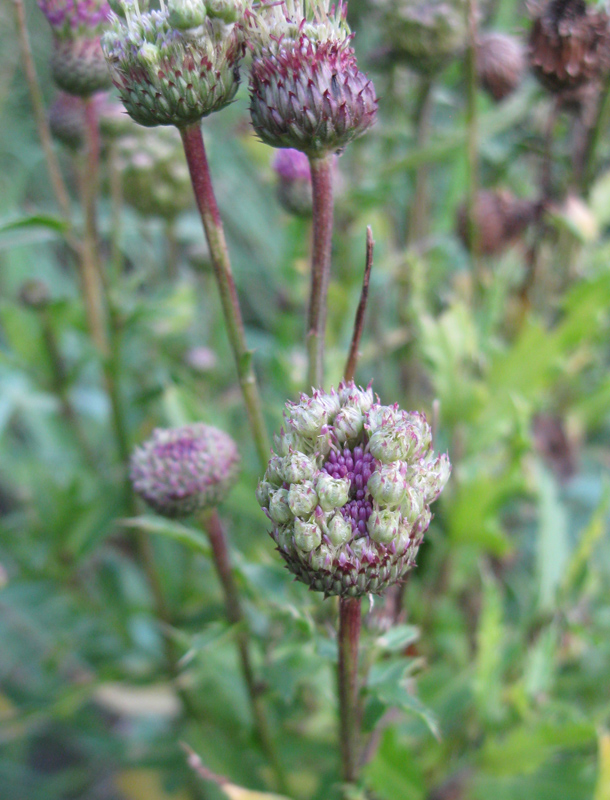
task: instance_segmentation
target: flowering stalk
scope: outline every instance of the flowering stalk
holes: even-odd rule
[[[248,633],[245,627],[245,621],[239,597],[239,593],[232,569],[226,537],[217,510],[213,510],[201,516],[202,527],[206,530],[211,545],[214,563],[224,594],[227,618],[230,623],[237,626],[237,644],[242,672],[249,696],[256,734],[262,751],[274,770],[279,791],[288,792],[286,777],[277,755],[268,723],[259,688],[257,684],[252,664]]]
[[[324,382],[324,358],[328,287],[330,280],[333,221],[333,155],[327,155],[321,158],[310,158],[312,181],[313,207],[313,242],[310,293],[307,333],[308,371],[307,380],[308,388],[322,387]]]
[[[466,58],[467,103],[466,114],[467,136],[468,183],[467,204],[467,212],[469,239],[471,246],[471,256],[473,263],[475,280],[478,285],[481,278],[480,271],[479,234],[477,222],[476,203],[478,184],[478,131],[477,108],[477,75],[476,52],[477,23],[476,18],[476,0],[467,0],[466,7],[466,18],[468,33],[468,42]]]
[[[33,108],[38,134],[44,153],[51,182],[58,204],[65,219],[69,221],[70,211],[70,199],[53,146],[45,109],[42,93],[35,69],[28,33],[23,0],[13,0],[24,70]]]
[[[415,172],[415,188],[410,210],[407,241],[410,245],[414,245],[427,234],[428,209],[429,199],[428,179],[429,165],[425,162],[418,165]],[[420,86],[420,93],[415,111],[416,140],[418,148],[423,148],[427,141],[430,129],[433,93],[433,79],[423,75]]]
[[[242,317],[232,271],[221,218],[214,192],[201,129],[198,122],[179,128],[182,138],[195,196],[207,239],[228,333],[236,364],[239,379],[259,459],[264,466],[268,460],[269,445],[257,381],[252,365],[251,352],[247,348]]]
[[[342,776],[345,783],[355,783],[358,776],[359,754],[360,724],[358,669],[358,655],[361,624],[361,597],[339,597],[338,668],[338,686],[340,713],[340,736],[342,767]]]

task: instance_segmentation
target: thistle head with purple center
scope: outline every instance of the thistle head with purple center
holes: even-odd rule
[[[100,35],[107,28],[110,15],[110,7],[106,0],[39,0],[39,6],[52,28],[54,37],[54,45],[51,61],[51,69],[54,80],[58,87],[71,95],[87,97],[96,92],[109,88],[111,84],[110,77],[100,45]]]
[[[355,54],[350,44],[352,36],[346,20],[347,6],[342,2],[334,4],[329,0],[285,0],[263,4],[249,15],[250,27],[248,43],[253,52],[253,57],[250,75],[251,115],[253,126],[262,141],[274,147],[297,149],[312,158],[322,158],[331,153],[340,151],[350,142],[362,134],[374,123],[377,110],[377,100],[372,82],[358,69]]]
[[[170,429],[156,429],[149,440],[135,450],[131,458],[130,476],[134,489],[157,513],[170,518],[180,518],[214,507],[222,502],[235,482],[239,468],[239,456],[236,445],[232,438],[217,428],[201,423]]]
[[[375,401],[370,387],[365,390],[350,382],[329,393],[317,390],[309,397],[303,394],[299,403],[287,405],[285,428],[274,438],[275,448],[263,479],[258,486],[257,499],[272,524],[271,534],[290,571],[313,590],[323,591],[325,595],[360,596],[369,593],[381,594],[388,586],[400,581],[415,562],[415,557],[431,519],[430,505],[439,495],[449,478],[451,466],[447,455],[436,456],[431,447],[431,431],[423,413],[402,411],[398,406],[384,406]]]

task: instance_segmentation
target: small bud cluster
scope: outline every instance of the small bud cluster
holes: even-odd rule
[[[540,203],[517,198],[509,191],[502,189],[482,190],[476,194],[474,207],[476,246],[479,254],[487,256],[499,255],[514,243],[539,216],[541,209]],[[467,206],[463,204],[457,211],[457,226],[458,234],[465,246],[470,249],[473,245]]]
[[[383,24],[386,38],[394,56],[405,63],[413,70],[427,76],[433,76],[443,68],[465,48],[467,34],[464,9],[460,1],[446,2],[433,0],[382,0]]]
[[[130,477],[135,491],[159,514],[172,518],[184,517],[217,505],[223,500],[236,480],[239,463],[239,454],[232,438],[217,428],[199,423],[172,429],[156,429],[150,439],[135,450],[131,460]]]
[[[172,125],[180,127],[195,122],[227,105],[234,98],[239,82],[239,65],[243,52],[243,43],[235,21],[244,14],[239,0],[171,0],[159,10],[141,11],[137,0],[113,0],[114,13],[110,30],[104,35],[102,44],[114,83],[128,112],[135,121],[145,126]]]
[[[399,581],[414,564],[416,555],[431,518],[429,505],[438,497],[449,477],[451,467],[447,455],[436,456],[431,447],[431,431],[424,415],[375,402],[371,388],[363,390],[350,381],[329,392],[315,391],[311,397],[303,395],[299,403],[287,405],[286,426],[274,440],[275,448],[257,492],[257,499],[273,525],[271,534],[290,571],[301,581],[326,595],[359,596],[369,593],[381,593],[390,585]]]
[[[273,147],[298,149],[314,159],[342,149],[372,125],[376,117],[377,101],[373,85],[358,68],[354,51],[350,46],[351,34],[345,18],[346,6],[340,2],[331,7],[330,0],[286,0],[280,3],[270,3],[250,18],[252,31],[249,38],[254,54],[250,75],[251,115],[254,128],[262,140]]]
[[[51,69],[53,77],[58,87],[69,94],[86,97],[96,92],[106,89],[110,86],[110,78],[101,49],[99,36],[108,25],[110,8],[106,0],[39,0],[39,5],[53,29],[54,37],[54,47],[51,59]]]
[[[193,194],[188,170],[179,134],[174,128],[163,128],[153,131],[131,124],[133,129],[131,135],[119,137],[116,144],[117,164],[122,176],[122,184],[125,200],[143,216],[157,216],[170,221],[193,205]]]

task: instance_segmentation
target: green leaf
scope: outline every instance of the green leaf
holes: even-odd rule
[[[610,734],[606,731],[602,731],[599,735],[598,748],[599,752],[598,767],[598,776],[593,800],[610,800]]]
[[[402,743],[398,741],[396,731],[392,728],[388,728],[383,734],[379,747],[374,757],[364,770],[364,777],[366,782],[379,798],[383,800],[423,800],[425,796],[425,788],[421,765],[414,753]]]
[[[7,232],[29,228],[46,228],[61,233],[65,232],[69,227],[66,221],[50,215],[39,214],[6,221],[0,221],[0,235]]]
[[[377,638],[375,641],[376,646],[382,650],[388,652],[400,652],[419,639],[420,633],[419,629],[415,626],[409,625],[398,625]]]
[[[542,610],[551,610],[555,607],[557,592],[565,576],[569,558],[569,547],[567,525],[567,513],[564,505],[560,499],[557,484],[548,470],[538,463],[537,471],[539,494],[539,523],[537,545],[537,569],[539,585],[539,604]]]
[[[208,557],[211,555],[211,548],[205,535],[196,530],[177,522],[168,520],[161,517],[145,516],[122,519],[121,524],[126,527],[138,528],[147,533],[163,536],[174,540]]]

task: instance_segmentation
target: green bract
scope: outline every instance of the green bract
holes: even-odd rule
[[[205,3],[201,0],[174,0],[160,11],[140,12],[137,3],[123,2],[120,7],[121,15],[113,14],[111,28],[103,37],[102,44],[114,83],[128,112],[136,122],[146,126],[167,125],[184,126],[195,122],[227,105],[234,98],[239,82],[239,65],[243,52],[243,42],[233,21],[244,12],[241,3]]]
[[[375,403],[371,389],[363,390],[350,381],[329,393],[317,391],[310,397],[303,395],[299,403],[287,405],[286,426],[274,439],[275,449],[257,492],[257,500],[273,524],[271,534],[290,571],[311,588],[329,595],[358,596],[371,592],[379,593],[402,578],[413,565],[418,549],[431,518],[429,504],[437,498],[449,477],[451,467],[447,455],[436,456],[431,448],[431,430],[423,415]]]

